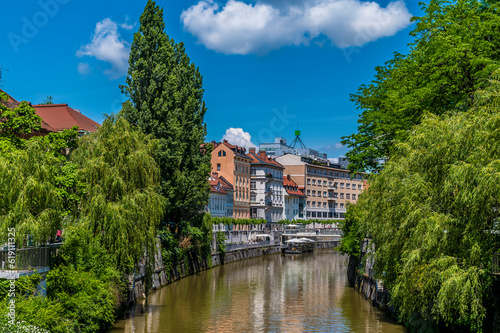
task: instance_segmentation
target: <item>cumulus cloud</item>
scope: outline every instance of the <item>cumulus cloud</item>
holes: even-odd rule
[[[105,70],[104,73],[112,79],[119,78],[127,73],[128,65],[128,61],[130,50],[130,44],[123,39],[121,37],[118,31],[118,24],[107,18],[96,24],[95,32],[90,43],[81,47],[77,54],[78,57],[89,56],[108,63],[111,64],[111,68]]]
[[[84,75],[88,75],[90,72],[90,67],[88,63],[79,63],[77,69],[79,74]]]
[[[228,54],[239,54],[262,53],[288,45],[307,45],[321,35],[328,37],[333,44],[340,48],[345,48],[354,46],[358,47],[382,37],[391,36],[409,25],[411,16],[403,1],[390,2],[384,9],[378,3],[358,0],[311,0],[295,1],[267,0],[249,4],[239,0],[230,0],[222,6],[210,0],[202,0],[181,13],[181,20],[186,30],[197,37],[199,41],[209,49]]]
[[[247,132],[246,132],[241,128],[229,128],[224,135],[221,140],[226,140],[231,144],[246,148],[248,153],[249,148],[251,147],[255,147],[257,152],[258,151],[258,147],[251,141],[251,135]]]

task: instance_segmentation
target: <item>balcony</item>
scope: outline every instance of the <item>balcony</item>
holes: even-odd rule
[[[331,201],[329,200],[334,201],[335,199],[337,199],[332,196],[328,196],[328,200]]]

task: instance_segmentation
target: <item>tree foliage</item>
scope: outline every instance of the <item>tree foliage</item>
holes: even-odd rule
[[[500,300],[492,291],[492,255],[500,250],[500,236],[491,231],[499,232],[500,182],[500,130],[499,84],[494,80],[491,87],[475,94],[476,104],[469,111],[452,115],[439,116],[429,113],[424,115],[422,123],[413,129],[407,140],[396,145],[393,155],[379,174],[371,178],[369,187],[360,197],[357,204],[349,207],[348,218],[354,239],[369,235],[375,245],[375,270],[391,292],[394,305],[399,309],[401,318],[408,321],[414,314],[453,326],[466,327],[473,331],[480,331],[489,306]]]
[[[204,120],[206,109],[203,99],[202,76],[186,54],[183,43],[176,43],[166,35],[162,9],[150,0],[140,18],[139,30],[134,36],[129,61],[129,67],[126,85],[122,86],[122,91],[131,99],[124,104],[122,112],[131,124],[137,125],[143,132],[155,136],[160,142],[155,156],[161,170],[161,192],[167,200],[166,220],[177,222],[181,220],[190,221],[200,213],[208,200],[208,185],[207,181],[210,171],[210,153],[199,150],[206,135]]]
[[[78,164],[77,176],[86,187],[79,210],[75,215],[76,223],[85,223],[94,236],[98,239],[107,251],[115,255],[119,269],[124,272],[129,272],[144,254],[144,250],[153,247],[157,230],[164,212],[164,198],[158,193],[160,178],[159,168],[154,158],[158,142],[134,128],[122,117],[109,116],[97,132],[89,134],[80,139],[71,159],[72,163]]]
[[[352,149],[347,154],[351,169],[361,171],[379,171],[384,165],[380,162],[391,157],[394,142],[406,139],[413,126],[420,123],[424,114],[429,113],[440,115],[450,112],[467,111],[473,104],[475,99],[474,94],[477,89],[484,88],[489,76],[496,66],[491,61],[500,61],[500,32],[497,28],[499,19],[499,5],[495,2],[488,2],[473,0],[448,1],[444,0],[433,0],[428,4],[422,4],[425,16],[412,18],[417,27],[410,33],[414,40],[410,45],[410,51],[407,55],[397,54],[383,66],[377,67],[375,78],[370,84],[361,86],[356,94],[351,94],[351,99],[362,112],[358,121],[358,132],[343,138],[342,143]]]

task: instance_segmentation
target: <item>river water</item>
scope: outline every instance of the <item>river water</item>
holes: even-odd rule
[[[332,250],[324,250],[316,253],[297,255],[273,255],[240,261],[220,266],[180,280],[151,293],[147,302],[138,302],[124,320],[120,320],[110,332],[143,333],[192,332],[371,332],[380,332],[387,333],[404,332],[404,327],[396,324],[386,315],[348,285],[346,274],[347,264],[347,257],[341,256]]]

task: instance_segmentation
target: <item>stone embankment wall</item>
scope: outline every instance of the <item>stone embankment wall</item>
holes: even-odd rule
[[[358,269],[360,265],[360,260],[353,256],[349,256],[349,263],[347,272],[349,284],[362,294],[365,298],[370,300],[372,304],[379,307],[383,310],[390,313],[394,311],[393,307],[388,305],[390,300],[390,294],[384,287],[381,281],[376,280],[374,277],[367,274],[359,274]]]
[[[272,246],[248,248],[240,249],[226,252],[222,259],[218,254],[212,254],[212,266],[210,267],[207,262],[201,262],[196,258],[189,258],[189,260],[181,262],[179,264],[168,271],[163,265],[161,257],[161,249],[158,245],[158,250],[155,256],[155,269],[151,276],[153,291],[182,278],[196,273],[209,268],[241,260],[267,255],[281,253],[281,249],[278,244],[277,246]],[[145,298],[146,293],[145,286],[145,282],[146,275],[143,268],[137,275],[130,277],[130,291],[129,298],[127,302],[129,305],[138,300]],[[324,249],[333,248],[338,246],[339,241],[328,241],[326,242],[318,242],[315,248]]]

